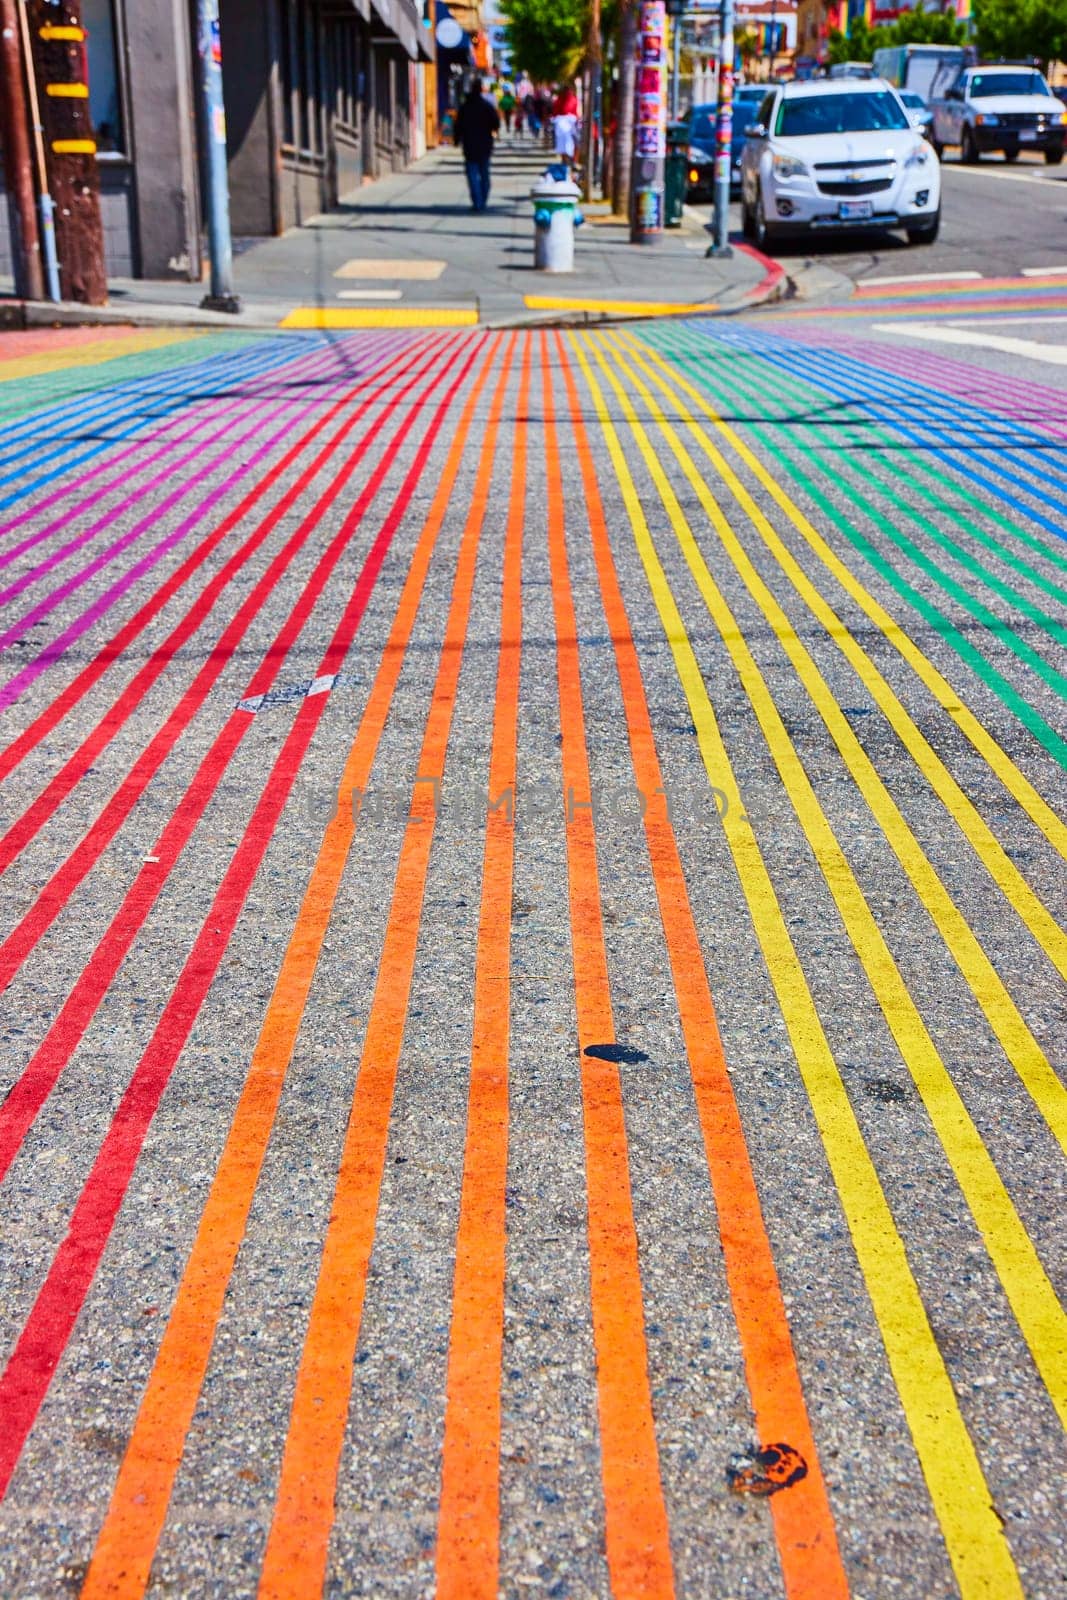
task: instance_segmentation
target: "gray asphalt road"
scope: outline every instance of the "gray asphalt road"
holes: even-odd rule
[[[990,295],[979,283],[863,290],[846,304],[568,333],[400,332],[203,339],[19,334],[0,344],[3,779],[0,1115],[0,1595],[29,1596],[510,1596],[1058,1600],[1067,1579],[1065,1240],[1067,732],[1064,297],[1055,280],[1023,279]],[[970,181],[1029,209],[1032,189],[984,174]]]

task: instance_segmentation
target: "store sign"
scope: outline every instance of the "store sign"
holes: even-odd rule
[[[456,49],[462,45],[464,37],[463,30],[453,17],[445,16],[438,21],[435,34],[438,45],[443,49]]]

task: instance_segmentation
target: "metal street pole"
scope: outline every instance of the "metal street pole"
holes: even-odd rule
[[[199,79],[207,184],[206,204],[210,259],[211,289],[201,302],[202,308],[231,313],[238,313],[242,307],[234,289],[232,243],[229,209],[225,114],[221,65],[221,41],[218,0],[197,0],[197,44],[200,67]]]
[[[734,73],[734,29],[735,23],[734,0],[721,0],[721,27],[718,98],[716,124],[716,147],[714,185],[714,241],[706,254],[717,257],[729,257],[733,253],[728,241]]]
[[[671,20],[671,35],[672,57],[670,93],[670,120],[675,123],[679,117],[681,40],[682,28],[682,4],[677,2],[667,6]]]
[[[27,9],[28,0],[16,0],[17,6],[35,155],[38,177],[38,204],[40,219],[40,238],[48,299],[57,304],[62,299],[54,219],[55,211],[50,189],[37,87],[36,66],[30,35],[29,19]]]
[[[0,0],[0,141],[3,149],[6,186],[12,225],[13,260],[16,296],[30,300],[44,300],[44,279],[35,205],[32,158],[28,133],[28,120],[16,0]]]

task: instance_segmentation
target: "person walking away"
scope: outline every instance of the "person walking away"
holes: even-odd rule
[[[505,83],[499,101],[499,107],[503,120],[506,132],[510,135],[512,128],[512,120],[516,102],[515,97],[510,84]]]
[[[556,157],[569,169],[573,165],[576,158],[578,138],[577,98],[573,89],[568,86],[561,91],[557,99],[553,119],[553,134]]]
[[[478,213],[486,209],[490,192],[490,169],[494,140],[500,128],[500,117],[494,103],[486,97],[486,91],[480,79],[475,79],[456,117],[455,142],[463,151],[472,209]]]

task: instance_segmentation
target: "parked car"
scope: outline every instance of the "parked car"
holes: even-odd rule
[[[710,201],[714,195],[714,168],[717,107],[715,103],[691,106],[681,120],[680,129],[687,154],[687,199],[693,202]],[[766,92],[766,85],[746,86],[735,89],[733,104],[731,154],[731,194],[739,191],[741,154],[745,141],[745,130],[755,119],[756,112]]]
[[[826,80],[777,86],[766,95],[742,157],[742,218],[744,234],[766,250],[785,237],[847,229],[903,228],[910,243],[930,243],[937,237],[940,217],[940,170],[930,146],[911,122],[896,92],[882,80]]]
[[[918,93],[912,90],[898,90],[898,96],[914,126],[932,143],[933,111]]]
[[[871,79],[873,75],[873,68],[871,62],[855,61],[846,61],[833,64],[827,68],[826,76],[830,79],[855,78],[862,80]]]
[[[975,163],[984,152],[999,151],[1011,162],[1023,148],[1043,151],[1047,164],[1056,165],[1062,163],[1067,132],[1067,111],[1050,89],[1041,71],[1029,66],[991,65],[967,69],[945,93],[933,100],[934,126],[933,144],[939,158],[946,146],[959,145],[963,163]]]

